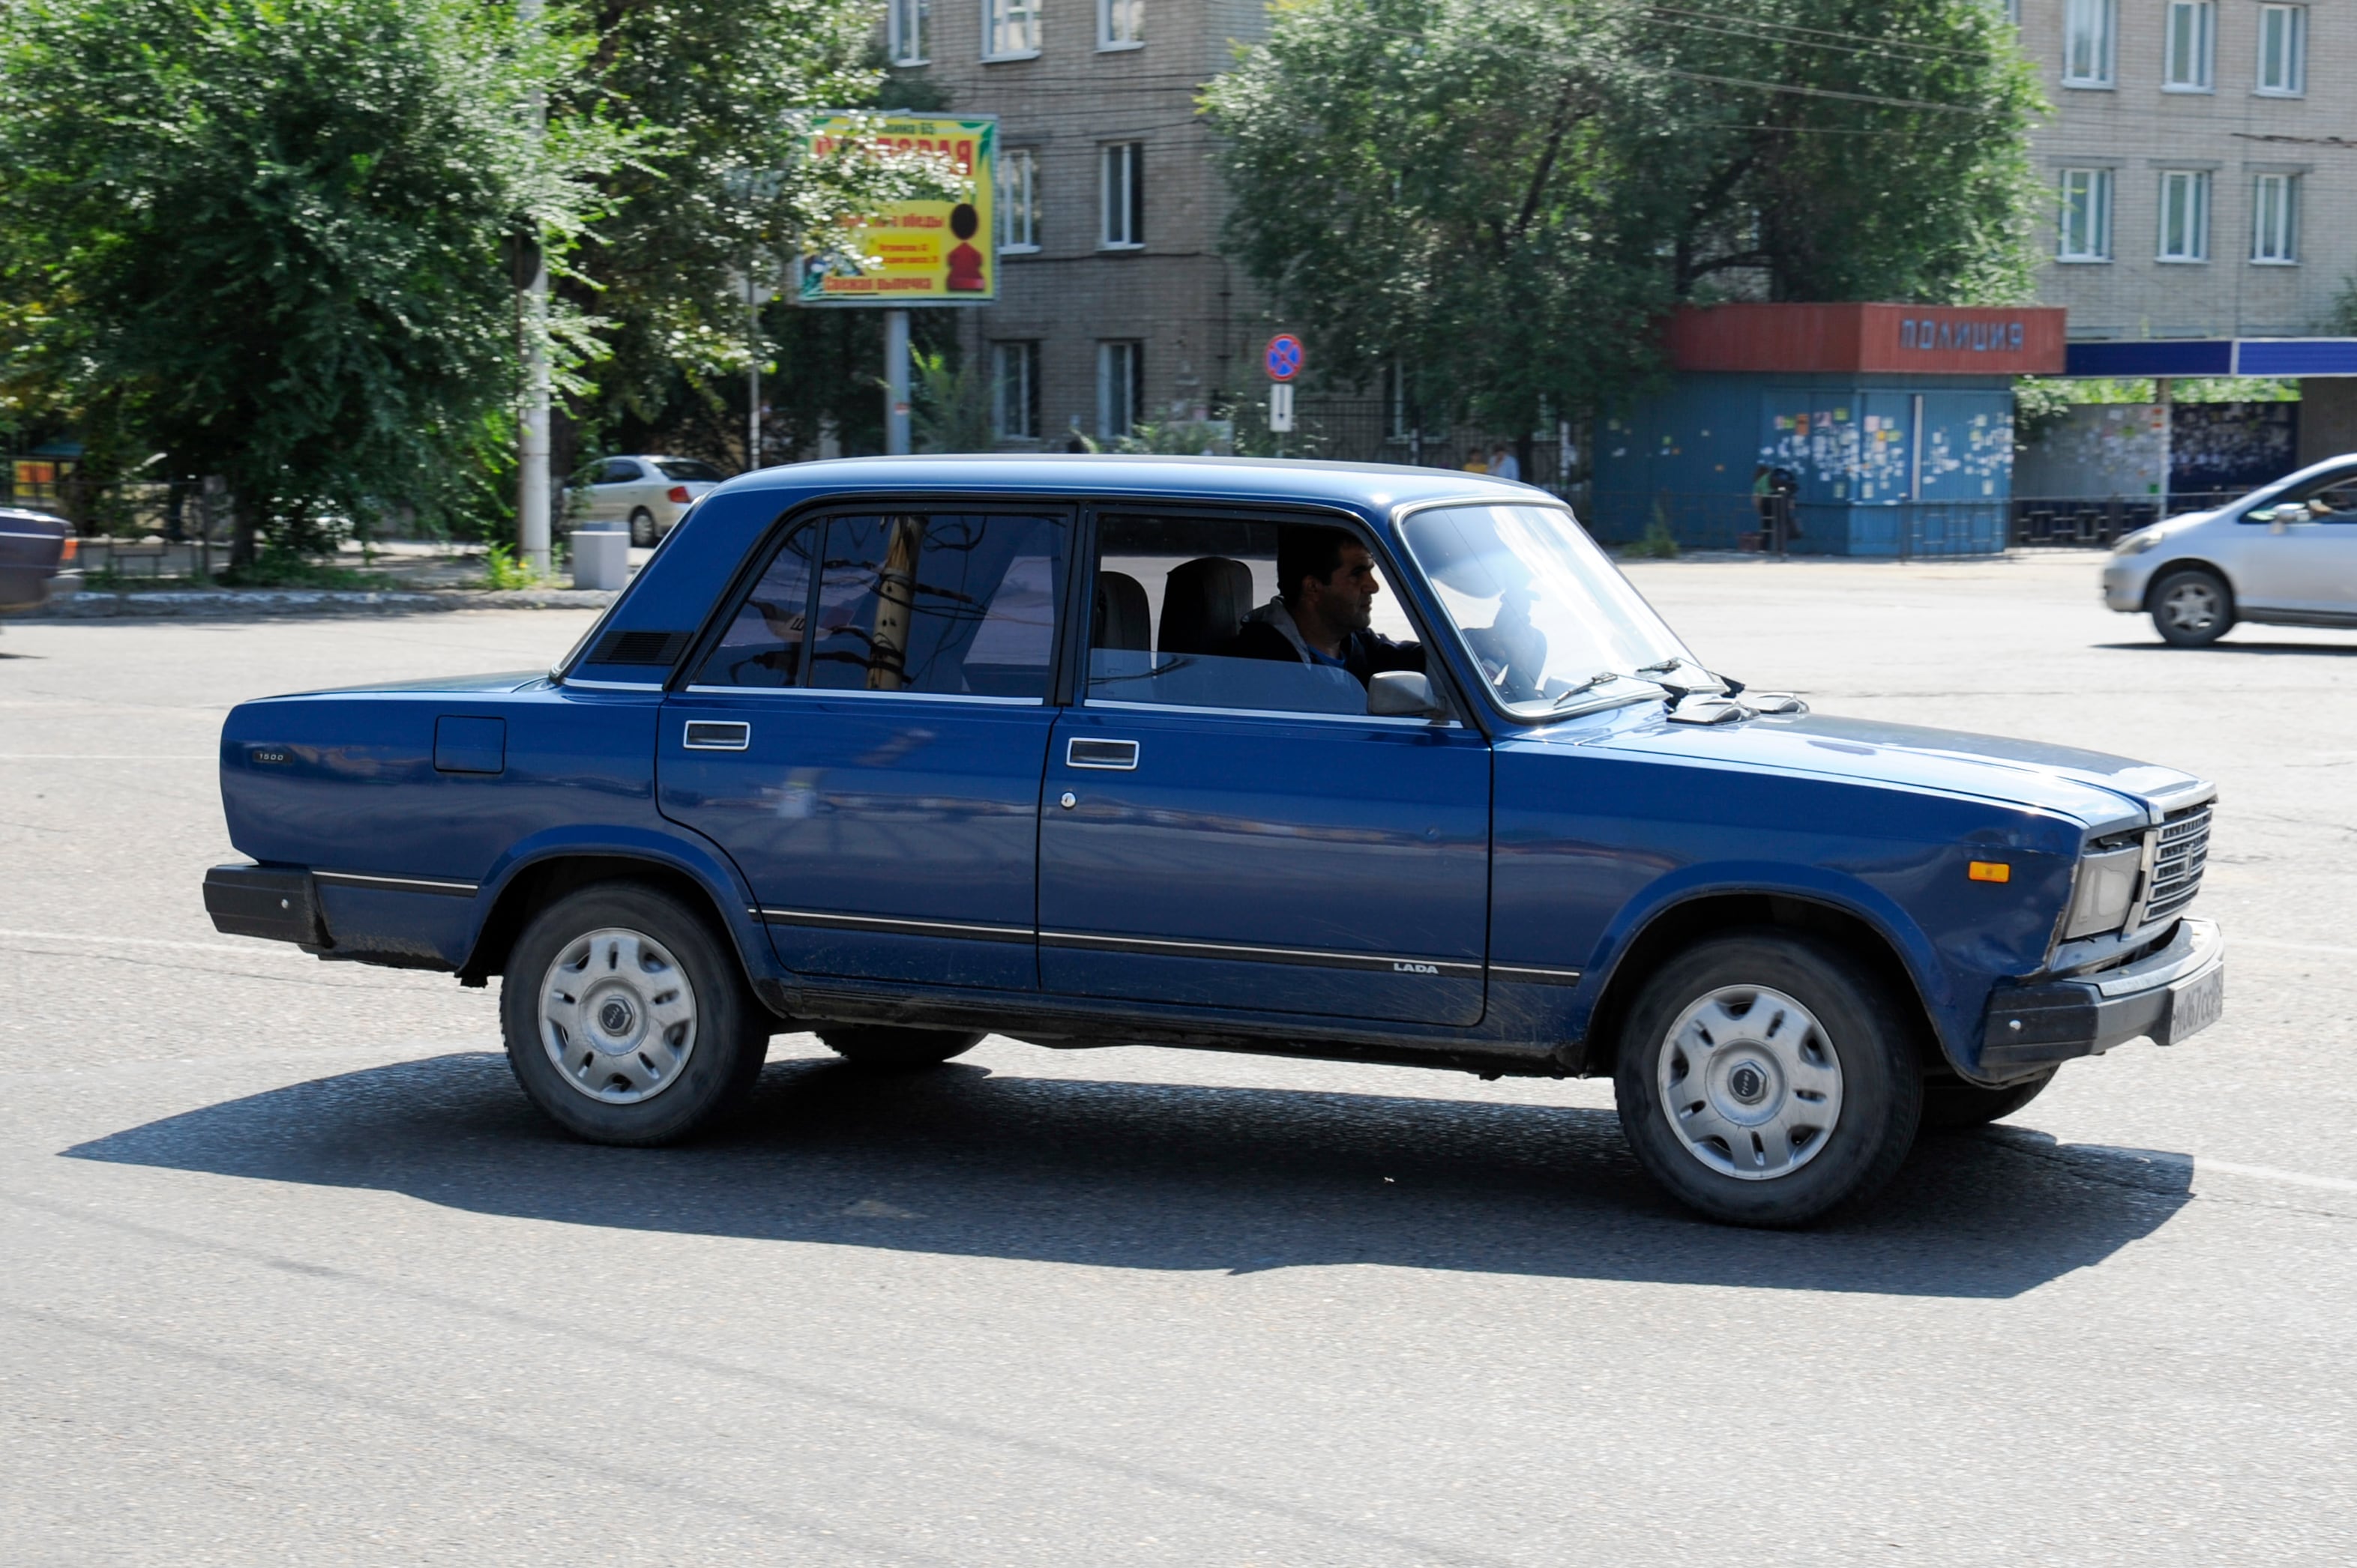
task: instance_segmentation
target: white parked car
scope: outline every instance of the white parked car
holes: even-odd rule
[[[2122,538],[2104,571],[2104,602],[2115,612],[2150,614],[2162,639],[2176,646],[2199,647],[2213,642],[2237,623],[2357,628],[2357,454],[2321,462],[2216,510],[2169,518]]]
[[[675,524],[690,504],[729,477],[713,465],[698,459],[657,456],[610,456],[588,465],[575,477],[568,517],[574,528],[627,524],[633,545],[651,546]]]

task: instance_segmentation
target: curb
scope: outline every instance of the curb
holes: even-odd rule
[[[16,618],[36,619],[144,618],[345,615],[391,615],[474,610],[605,608],[619,596],[611,590],[536,589],[509,591],[351,590],[159,590],[145,592],[108,592],[85,589]]]

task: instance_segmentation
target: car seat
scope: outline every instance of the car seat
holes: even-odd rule
[[[1183,564],[1168,573],[1157,639],[1161,654],[1224,655],[1238,634],[1243,616],[1253,608],[1254,591],[1251,569],[1243,562],[1225,557],[1201,557]]]
[[[1148,597],[1142,584],[1125,574],[1102,570],[1097,574],[1090,646],[1103,650],[1142,652],[1149,650],[1151,618]]]

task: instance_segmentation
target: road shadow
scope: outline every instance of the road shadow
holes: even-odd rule
[[[1346,1262],[1554,1277],[1981,1298],[2011,1297],[2093,1263],[2161,1227],[2188,1199],[2190,1167],[2075,1154],[2023,1129],[1928,1139],[1881,1203],[1849,1223],[1799,1234],[1739,1230],[1695,1221],[1652,1188],[1629,1157],[1609,1112],[1347,1093],[1016,1077],[958,1063],[923,1075],[872,1076],[828,1060],[771,1063],[750,1112],[734,1131],[681,1149],[621,1151],[563,1137],[524,1101],[499,1055],[468,1053],[355,1071],[202,1108],[79,1144],[68,1157],[318,1186],[393,1191],[467,1211],[590,1226],[1146,1269],[1239,1272]]]
[[[2346,644],[2316,644],[2276,642],[2247,642],[2222,640],[2201,648],[2184,649],[2156,639],[2146,641],[2116,641],[2091,645],[2094,650],[2168,653],[2173,655],[2196,655],[2205,653],[2243,654],[2266,656],[2319,655],[2332,657],[2357,656],[2357,639]]]

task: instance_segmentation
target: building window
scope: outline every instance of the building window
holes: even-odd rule
[[[888,13],[888,48],[891,63],[905,66],[920,66],[928,63],[928,27],[930,0],[889,0]]]
[[[2111,258],[2111,230],[2113,171],[2102,168],[2066,168],[2061,171],[2061,208],[2058,221],[2058,260],[2075,262],[2108,262]]]
[[[1135,48],[1143,45],[1143,0],[1097,0],[1098,22],[1098,47],[1102,49]]]
[[[1097,372],[1098,433],[1101,438],[1116,439],[1133,435],[1141,417],[1145,390],[1143,344],[1135,341],[1107,341],[1099,343]]]
[[[1101,148],[1102,183],[1102,225],[1100,245],[1107,249],[1132,249],[1143,246],[1143,143],[1130,142],[1106,145]]]
[[[2252,259],[2255,263],[2291,264],[2298,261],[2299,177],[2291,174],[2262,174],[2255,177],[2254,190],[2254,238]]]
[[[2258,63],[2256,91],[2264,95],[2300,96],[2305,91],[2305,50],[2308,6],[2293,5],[2262,5],[2259,9]]]
[[[2167,170],[2160,173],[2159,234],[2158,259],[2168,262],[2202,262],[2208,259],[2207,239],[2211,175],[2205,170]]]
[[[1039,196],[1034,153],[1028,149],[1012,149],[1002,153],[997,163],[995,196],[998,249],[1003,253],[1025,253],[1039,251]]]
[[[2065,86],[2109,88],[2114,83],[2116,27],[2116,0],[2067,0],[2065,13],[2065,58],[2062,80]]]
[[[1040,0],[983,0],[985,59],[1029,58],[1040,52]]]
[[[2209,91],[2214,88],[2213,76],[2216,7],[2212,0],[2170,0],[2167,9],[2163,84],[2168,91]]]
[[[1040,435],[1039,366],[1040,345],[1035,341],[1001,342],[993,345],[993,402],[995,432],[1001,439],[1037,439]]]

